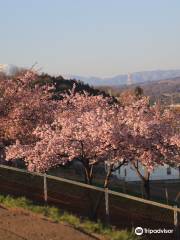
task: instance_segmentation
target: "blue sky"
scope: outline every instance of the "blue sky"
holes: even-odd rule
[[[180,0],[0,0],[0,63],[11,63],[22,66],[31,66],[36,60],[44,72],[65,74],[107,76],[118,75],[116,74],[138,71],[158,69],[180,69]]]

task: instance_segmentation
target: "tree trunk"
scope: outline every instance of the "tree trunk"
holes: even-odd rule
[[[104,192],[100,193],[100,194],[96,202],[96,204],[93,211],[93,218],[96,222],[97,218],[99,209],[104,196]],[[110,178],[111,177],[112,169],[110,168],[106,176],[104,183],[104,189],[108,187]]]
[[[94,220],[93,212],[94,206],[93,195],[95,194],[92,194],[92,190],[87,188],[86,190],[85,188],[85,195],[86,195],[89,206],[89,212],[88,214],[90,219],[93,220]],[[92,172],[93,170],[93,166],[89,166],[88,162],[87,164],[83,163],[84,169],[84,173],[85,183],[89,185],[92,185],[92,180],[93,176]]]
[[[145,172],[143,181],[145,193],[145,197],[148,199],[150,199],[151,195],[150,197],[150,182],[149,177],[150,179],[150,172],[146,169],[148,168],[145,168]]]
[[[144,190],[145,194],[145,198],[149,200],[151,198],[150,191],[150,183],[149,178],[148,180],[144,180],[143,183]]]
[[[109,166],[108,173],[107,171],[106,177],[104,183],[104,189],[108,188],[110,177],[111,179],[112,172],[117,170],[118,169],[122,166],[124,165],[124,161],[116,168],[114,168],[113,164]],[[94,219],[97,219],[98,211],[99,209],[104,196],[105,196],[105,194],[103,191],[99,196],[97,200],[96,205],[93,212]]]
[[[91,185],[92,185],[92,165],[91,167],[87,164],[85,165],[84,163],[84,171],[85,183]]]
[[[150,173],[147,168],[145,168],[144,177],[143,175],[140,171],[139,169],[138,162],[137,160],[137,164],[136,166],[135,162],[132,162],[133,165],[135,170],[136,170],[137,174],[140,178],[143,183],[144,193],[145,191],[145,197],[146,199],[150,199],[151,195],[150,197],[150,182],[149,177],[150,179]]]

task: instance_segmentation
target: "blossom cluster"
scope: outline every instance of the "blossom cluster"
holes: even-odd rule
[[[101,96],[91,96],[86,93],[82,94],[76,92],[75,85],[69,94],[64,94],[63,99],[55,102],[51,102],[45,97],[41,98],[35,90],[31,99],[27,102],[17,107],[11,118],[17,123],[15,129],[22,128],[23,132],[28,131],[32,132],[35,141],[27,144],[18,142],[7,148],[6,155],[7,160],[23,157],[30,171],[38,171],[43,172],[47,171],[53,167],[78,159],[82,163],[89,175],[92,166],[101,163],[109,165],[115,168],[118,164],[139,161],[151,172],[156,165],[170,163],[180,165],[179,135],[173,131],[172,122],[174,115],[168,110],[164,110],[158,105],[150,105],[149,98],[143,97],[125,106],[112,102],[110,98]],[[34,115],[34,121],[32,118],[29,125],[23,124]],[[24,126],[28,126],[28,128],[23,129]]]

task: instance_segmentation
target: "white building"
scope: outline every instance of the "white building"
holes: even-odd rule
[[[128,73],[127,76],[127,85],[132,85],[133,83],[133,81],[131,73]]]
[[[150,180],[165,180],[180,179],[180,168],[174,168],[170,167],[167,165],[163,166],[160,166],[156,167],[152,173],[150,175]],[[127,181],[141,181],[135,170],[132,165],[126,165],[128,166],[123,166],[119,169],[114,172],[113,174],[119,179],[121,179]],[[143,166],[139,166],[139,169],[143,174],[144,170]]]

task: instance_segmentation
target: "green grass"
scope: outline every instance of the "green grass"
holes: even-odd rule
[[[139,239],[134,235],[133,230],[130,232],[126,230],[118,230],[112,227],[106,226],[105,226],[100,222],[94,222],[87,220],[83,220],[76,216],[66,212],[62,211],[59,209],[55,207],[39,205],[35,204],[31,201],[24,197],[21,197],[17,198],[7,195],[9,196],[0,195],[0,204],[8,208],[22,208],[38,214],[41,214],[51,219],[56,222],[65,222],[71,225],[77,229],[79,229],[91,234],[93,233],[101,235],[105,237],[105,239],[114,240],[135,240]]]

